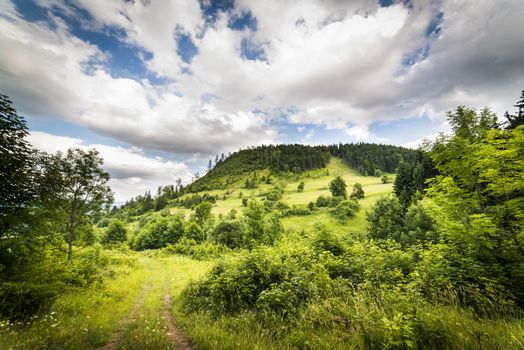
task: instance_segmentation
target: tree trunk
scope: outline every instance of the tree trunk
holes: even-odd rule
[[[72,257],[73,249],[72,251],[73,243],[73,234],[72,230],[70,230],[68,236],[68,243],[67,241],[68,247],[68,261],[72,261]]]

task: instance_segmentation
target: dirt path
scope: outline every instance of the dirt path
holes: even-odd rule
[[[147,281],[144,286],[140,294],[132,308],[125,318],[124,318],[119,327],[113,334],[111,339],[106,345],[101,348],[103,350],[115,350],[118,348],[119,342],[122,336],[126,329],[131,323],[134,319],[138,311],[143,305],[146,298],[151,287],[151,281]],[[148,264],[147,268],[150,272],[150,267]]]
[[[170,297],[166,283],[164,286],[164,298],[163,296],[164,304],[164,310],[166,323],[169,332],[167,333],[174,344],[177,350],[191,350],[192,348],[188,341],[184,336],[177,328],[175,324],[175,320],[171,308],[172,306]]]

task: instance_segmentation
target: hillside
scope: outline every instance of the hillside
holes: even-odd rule
[[[295,174],[310,170],[326,167],[331,156],[342,158],[347,164],[363,175],[373,175],[377,172],[394,172],[402,160],[411,164],[416,161],[419,156],[418,151],[396,146],[359,143],[361,144],[341,144],[328,146],[280,145],[260,146],[236,152],[227,157],[216,158],[214,165],[204,176],[191,183],[186,190],[194,192],[217,189],[225,189],[238,180],[241,175],[266,170],[275,174],[279,174],[291,172]],[[209,165],[213,165],[212,160]]]
[[[12,152],[4,154],[18,167],[8,174],[13,187],[3,189],[13,205],[3,206],[0,240],[0,343],[9,349],[451,349],[521,349],[524,342],[523,220],[524,127],[499,129],[489,113],[459,108],[448,116],[456,134],[436,139],[429,153],[371,144],[323,146],[282,145],[253,148],[219,159],[212,170],[189,187],[169,185],[160,188],[156,195],[144,194],[113,210],[103,205],[110,203],[109,175],[102,168],[103,161],[95,150],[73,149],[64,154],[32,156],[31,146],[23,141],[10,145]],[[25,125],[11,116],[22,136]],[[386,172],[396,166],[396,173]]]

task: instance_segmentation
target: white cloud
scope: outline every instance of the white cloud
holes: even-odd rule
[[[305,123],[344,130],[353,140],[379,140],[368,128],[372,123],[426,115],[433,119],[445,119],[445,112],[461,104],[476,107],[491,105],[500,116],[511,105],[524,85],[524,39],[521,21],[524,16],[524,2],[515,0],[469,2],[452,0],[432,1],[414,0],[409,7],[400,2],[386,8],[380,7],[377,1],[275,1],[237,0],[234,12],[250,11],[257,22],[257,31],[235,31],[228,27],[228,14],[220,13],[214,25],[206,26],[198,1],[94,1],[80,0],[76,3],[91,13],[94,21],[83,25],[96,31],[115,26],[123,31],[121,42],[152,53],[143,57],[144,63],[154,74],[168,78],[168,84],[156,87],[146,80],[115,78],[102,64],[106,58],[97,47],[74,37],[62,21],[55,19],[56,29],[52,31],[45,23],[27,23],[18,16],[8,1],[0,24],[0,87],[14,99],[16,106],[29,115],[60,117],[139,147],[205,156],[255,144],[275,142],[280,137],[270,125],[272,119],[287,113],[288,122],[299,124]],[[184,63],[177,53],[175,39],[178,27],[190,36],[199,51],[190,64]],[[264,50],[265,60],[250,61],[241,56],[243,39]],[[442,13],[440,32],[426,35],[426,29],[438,13]],[[56,0],[47,0],[46,7],[62,6],[64,11],[72,10],[66,3]],[[408,67],[402,63],[409,56],[414,64]]]
[[[0,18],[0,86],[4,92],[10,95],[18,109],[24,114],[35,117],[60,117],[86,127],[100,134],[113,137],[140,147],[163,150],[178,153],[198,153],[209,155],[242,147],[273,142],[277,134],[260,115],[246,110],[223,111],[211,102],[202,103],[199,96],[182,96],[175,85],[152,86],[149,82],[125,78],[115,78],[101,65],[106,58],[98,48],[73,36],[60,18],[54,18],[55,30],[42,23],[29,23],[16,16],[8,19]]]
[[[58,151],[65,152],[68,148],[97,149],[104,160],[104,169],[111,174],[110,185],[115,194],[115,201],[121,202],[150,190],[153,194],[159,185],[175,184],[176,179],[181,178],[186,185],[191,180],[191,170],[183,163],[164,159],[160,157],[149,157],[141,149],[134,147],[128,148],[98,144],[89,144],[78,138],[59,136],[33,130],[28,137],[30,143],[37,148],[48,153],[54,153]]]

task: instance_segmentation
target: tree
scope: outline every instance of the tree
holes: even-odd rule
[[[246,229],[246,243],[250,244],[254,241],[259,242],[264,235],[264,220],[265,212],[264,205],[258,201],[253,199],[249,202],[247,206],[244,210],[244,218]]]
[[[304,187],[305,185],[303,181],[301,182],[300,182],[297,188],[298,192],[302,192],[304,191]]]
[[[102,243],[107,244],[121,242],[125,242],[127,238],[127,231],[124,224],[119,220],[115,220],[109,224],[109,225],[106,229],[101,241]]]
[[[524,89],[521,93],[521,95],[520,100],[513,106],[518,108],[518,110],[516,115],[510,115],[506,110],[505,117],[507,119],[506,126],[507,129],[514,129],[516,128],[520,125],[524,125]]]
[[[58,153],[53,157],[60,170],[60,178],[56,179],[60,182],[61,190],[60,197],[62,204],[61,208],[65,218],[64,228],[65,238],[67,245],[67,252],[68,260],[71,261],[73,257],[73,246],[77,245],[77,240],[84,240],[84,243],[90,243],[82,235],[88,232],[90,227],[93,222],[101,213],[105,205],[108,206],[112,203],[112,192],[107,184],[110,178],[109,174],[102,169],[103,161],[99,156],[99,152],[93,149],[86,151],[79,149],[69,149],[64,155]]]
[[[243,241],[243,237],[244,233],[243,226],[241,222],[232,220],[233,221],[221,221],[215,228],[211,233],[211,238],[217,243],[222,244],[228,247],[233,249],[242,247]]]
[[[360,199],[364,198],[364,193],[365,195],[362,185],[359,183],[355,183],[353,187],[352,192],[350,198],[353,199]]]
[[[381,179],[381,182],[384,184],[386,184],[390,182],[390,180],[388,176],[387,175],[383,175]]]
[[[27,127],[25,120],[17,114],[16,110],[11,106],[11,102],[7,96],[0,94],[0,182],[1,186],[0,195],[0,237],[2,237],[9,228],[16,223],[27,206],[29,202],[33,200],[35,196],[35,188],[33,185],[35,173],[34,170],[34,160],[33,155],[34,151],[25,138],[28,134]]]
[[[341,177],[342,176],[337,176],[330,182],[329,186],[330,192],[331,192],[333,197],[338,197],[347,198],[347,189],[346,191],[347,186],[345,182]]]
[[[211,217],[212,204],[206,201],[204,201],[196,206],[195,209],[194,215],[196,222],[200,224],[200,225],[204,225]]]

